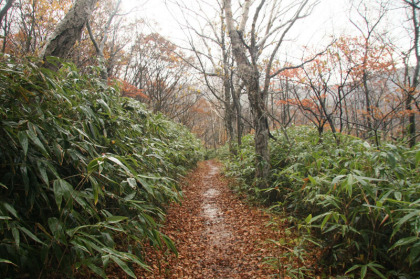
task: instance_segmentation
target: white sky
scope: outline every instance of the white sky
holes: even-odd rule
[[[331,33],[341,29],[336,26],[343,26],[347,18],[347,14],[348,0],[322,0],[308,19],[301,23],[297,27],[295,32],[299,33],[301,38],[303,32],[307,40],[312,40],[315,35],[320,36],[319,34]],[[148,21],[156,21],[159,25],[151,25],[155,30],[160,32],[163,36],[174,38],[172,39],[182,38],[183,35],[181,29],[176,21],[174,17],[181,17],[181,15],[173,5],[169,5],[170,12],[165,4],[165,0],[124,0],[124,7],[127,9],[136,8],[136,15],[146,19]],[[183,3],[190,2],[193,4],[194,0],[184,0]],[[210,3],[212,0],[208,0]]]
[[[351,24],[349,20],[349,9],[351,0],[320,0],[320,2],[309,17],[298,22],[289,33],[290,45],[295,49],[305,45],[310,47],[328,44],[331,40],[330,35],[337,37],[342,34],[356,33],[356,29]],[[177,7],[173,5],[165,5],[166,0],[123,0],[125,10],[136,7],[135,14],[150,23],[149,27],[153,32],[158,32],[175,43],[180,45],[185,37],[180,26],[176,21],[182,19],[182,15]],[[391,16],[392,20],[390,30],[397,28],[404,16],[399,9]],[[176,0],[191,7],[194,7],[195,0]],[[374,0],[368,0],[369,4],[374,3]],[[205,0],[209,3],[216,0]],[[400,36],[401,30],[396,33]],[[397,2],[402,0],[393,0]]]

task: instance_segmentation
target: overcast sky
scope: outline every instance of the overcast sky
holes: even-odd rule
[[[356,30],[349,20],[349,10],[351,0],[320,0],[318,4],[310,16],[305,19],[298,22],[289,33],[289,39],[294,48],[299,48],[304,45],[311,47],[325,45],[331,40],[331,35],[337,37],[343,34],[358,34]],[[181,40],[185,40],[185,36],[177,21],[182,21],[182,14],[176,6],[170,4],[166,5],[165,2],[170,2],[176,0],[123,0],[125,9],[131,9],[135,7],[135,15],[145,19],[150,25],[151,30],[160,33],[177,44],[182,44]],[[384,21],[384,25],[388,25],[389,30],[397,28],[405,15],[399,10],[393,12],[392,16],[388,17],[393,21],[391,23]],[[194,7],[195,0],[177,0],[185,4],[189,7]],[[395,36],[400,36],[402,31],[398,30]],[[368,0],[369,5],[376,0]],[[209,3],[217,0],[205,0]]]
[[[334,32],[341,32],[344,27],[347,20],[348,10],[349,5],[347,0],[322,0],[311,15],[305,20],[299,23],[296,27],[293,33],[300,34],[300,37],[304,36],[307,42],[316,39],[325,34],[329,35]],[[152,27],[166,36],[177,39],[182,38],[183,34],[179,25],[174,17],[182,17],[177,8],[172,5],[165,5],[165,0],[124,0],[124,5],[126,9],[136,7],[136,14],[150,22],[155,21],[159,24],[158,25],[152,24]],[[192,3],[189,6],[193,5],[194,0],[184,0],[183,3]],[[212,0],[208,0],[210,3]]]

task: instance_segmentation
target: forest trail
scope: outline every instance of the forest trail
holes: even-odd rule
[[[272,255],[273,246],[265,242],[266,239],[274,239],[279,237],[275,231],[265,225],[271,219],[269,215],[242,202],[229,188],[229,181],[220,174],[221,165],[213,160],[199,163],[197,168],[187,176],[183,190],[185,196],[181,204],[172,204],[168,211],[167,221],[162,231],[175,241],[179,254],[178,258],[172,255],[160,253],[149,258],[150,264],[153,268],[153,274],[139,271],[137,274],[139,278],[224,278],[269,278],[269,274],[274,272],[264,267],[264,258]]]

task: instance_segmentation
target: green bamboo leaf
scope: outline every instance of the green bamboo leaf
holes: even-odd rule
[[[410,253],[408,258],[410,262],[410,264],[414,264],[412,263],[417,262],[420,260],[419,255],[420,257],[420,242],[415,243],[417,244],[412,245],[412,247],[410,249]]]
[[[5,202],[1,205],[3,205],[3,207],[17,219],[19,219],[18,214],[15,208],[9,204]]]
[[[154,219],[149,215],[143,212],[142,214],[141,212],[141,215],[145,220],[148,224],[150,224],[151,227],[156,227],[156,223]]]
[[[312,176],[308,175],[308,178],[313,185],[316,185],[317,184],[316,181]]]
[[[137,181],[133,178],[128,178],[127,181],[131,188],[136,189],[137,189]]]
[[[115,163],[126,171],[126,173],[130,173],[130,171],[120,160],[115,157],[112,156],[108,156],[105,158]]]
[[[90,174],[95,171],[99,169],[100,164],[102,164],[104,159],[103,157],[100,157],[95,159],[90,162],[89,163],[87,167],[88,174]]]
[[[51,173],[53,173],[56,179],[60,179],[60,175],[57,170],[50,162],[46,161],[43,162],[44,164],[48,169]]]
[[[118,253],[124,257],[124,258],[138,265],[142,268],[148,271],[151,271],[151,268],[142,261],[136,256],[130,253],[119,252],[121,253]]]
[[[395,169],[396,165],[396,161],[397,162],[395,157],[394,154],[393,154],[389,152],[387,152],[387,156],[388,162],[392,169]]]
[[[30,186],[30,181],[28,173],[28,168],[26,164],[24,164],[20,166],[21,173],[21,177],[23,181],[25,193],[28,194]]]
[[[153,191],[152,187],[146,180],[142,179],[138,176],[136,178],[137,180],[142,186],[146,191],[148,193],[154,197],[155,195]]]
[[[63,198],[68,199],[71,197],[71,193],[73,190],[73,188],[71,184],[70,184],[66,181],[62,179],[58,179],[54,181],[53,185],[53,189],[57,206],[58,206],[59,211],[60,210]]]
[[[167,236],[163,234],[161,234],[162,238],[164,241],[167,247],[178,256],[178,252],[175,246],[175,245],[171,239]]]
[[[120,222],[128,219],[128,217],[124,216],[111,216],[107,218],[106,221],[106,222],[111,223],[118,223]]]
[[[410,219],[416,216],[419,217],[420,217],[420,210],[415,210],[406,215],[397,222],[396,225],[398,229],[406,222]]]
[[[79,233],[83,236],[78,236],[77,239],[79,241],[82,243],[84,243],[84,246],[90,250],[88,251],[93,251],[93,250],[99,253],[103,253],[104,252],[103,243],[99,242],[96,238],[92,236],[88,233],[81,232]]]
[[[70,241],[70,244],[73,245],[73,249],[77,250],[76,248],[80,249],[80,250],[85,252],[89,255],[92,255],[92,251],[88,251],[90,250],[86,247],[86,245],[81,242],[80,239],[75,239]],[[79,250],[78,252],[80,252]]]
[[[36,227],[37,227],[46,235],[50,238],[54,238],[53,237],[44,227],[45,226],[41,226],[43,225],[39,223],[36,223]]]
[[[383,269],[384,267],[378,264],[372,263],[370,265],[369,263],[369,268],[376,274],[381,278],[383,279],[387,279],[389,277],[387,277],[376,268],[381,268]]]
[[[27,235],[28,237],[37,242],[41,244],[44,244],[40,239],[27,229],[24,227],[18,227],[20,231]]]
[[[45,167],[43,163],[44,162],[38,161],[37,160],[37,165],[39,173],[41,177],[41,178],[47,187],[48,185],[49,187],[49,180],[47,172]]]
[[[27,133],[23,131],[19,131],[21,132],[18,132],[18,138],[24,152],[24,156],[27,156],[28,148],[29,143]]]
[[[94,196],[94,204],[97,205],[99,197],[99,193],[102,193],[102,191],[100,187],[98,181],[97,183],[96,179],[91,176],[89,176],[89,180],[91,183]]]
[[[355,182],[354,180],[354,176],[353,174],[349,174],[346,181],[346,188],[345,188],[348,193],[348,194],[351,198],[352,194],[353,186]]]
[[[124,200],[128,201],[132,201],[135,197],[137,193],[138,192],[133,191],[133,192],[129,194],[125,197],[124,196]]]
[[[0,258],[0,263],[4,263],[14,265],[14,266],[18,267],[18,266],[9,260]]]
[[[60,180],[56,180],[53,185],[53,189],[56,203],[59,210],[61,209],[62,200],[64,195],[64,192],[59,181]]]
[[[41,151],[44,156],[49,157],[49,155],[47,151],[42,143],[38,137],[34,130],[35,128],[33,129],[28,129],[26,132],[26,133],[29,138]]]
[[[54,236],[54,238],[60,241],[61,242],[65,242],[65,239],[62,226],[60,220],[55,217],[50,217],[52,218],[48,218],[48,225],[50,230]]]
[[[103,106],[110,117],[112,114],[111,110],[107,103],[104,100],[100,99],[95,100],[99,103],[97,104],[101,104],[102,106],[102,108]]]
[[[420,199],[417,200],[411,203],[410,204],[409,206],[411,207],[417,204],[420,204]]]
[[[19,248],[20,244],[20,237],[19,230],[15,227],[12,228],[12,233],[16,247]]]
[[[132,167],[130,165],[122,156],[119,156],[118,158],[124,165],[125,166],[130,170],[128,171],[130,172],[126,173],[132,176],[137,176],[139,175],[136,170]]]
[[[409,237],[403,238],[397,241],[394,245],[389,248],[389,251],[401,246],[409,245],[410,244],[420,240],[420,238],[417,236],[413,236]]]
[[[110,259],[112,259],[115,263],[121,267],[126,274],[133,278],[137,278],[134,273],[128,266],[126,263],[117,257],[112,255],[110,255]]]
[[[366,182],[370,180],[366,177],[361,176],[357,175],[354,175],[354,177],[357,181],[358,182],[363,186],[367,186],[369,184]]]
[[[355,265],[353,266],[344,273],[346,274],[351,273],[353,271],[361,267],[359,266],[361,265]]]
[[[103,278],[107,278],[105,271],[101,268],[97,266],[91,262],[87,262],[86,265],[89,268],[95,273],[101,277]]]
[[[331,216],[331,214],[329,214],[325,216],[321,225],[321,229],[322,231],[324,227],[330,218]]]
[[[310,214],[306,217],[305,221],[308,225],[311,221],[312,219],[312,214]]]
[[[365,278],[365,277],[367,273],[367,265],[363,265],[362,267],[361,265],[361,279]]]
[[[347,176],[345,175],[340,175],[336,176],[332,181],[331,184],[333,185],[339,182],[345,177]]]

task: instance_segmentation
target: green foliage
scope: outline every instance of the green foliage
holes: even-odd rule
[[[142,104],[134,100],[120,97],[117,88],[104,85],[98,75],[81,75],[73,65],[65,64],[57,74],[36,66],[34,62],[17,63],[8,57],[2,57],[0,64],[0,159],[0,278],[28,273],[36,277],[54,276],[65,273],[72,274],[84,267],[105,278],[105,268],[111,263],[118,265],[131,277],[135,277],[131,265],[136,264],[146,268],[142,246],[146,241],[158,248],[167,247],[175,252],[175,248],[170,239],[159,232],[158,221],[164,218],[163,206],[169,202],[179,200],[181,193],[175,181],[190,167],[194,165],[201,155],[199,142],[184,127],[166,120],[163,116],[150,114]]]
[[[248,192],[273,205],[275,209],[284,211],[300,220],[298,227],[308,229],[314,237],[313,242],[318,244],[323,253],[321,263],[337,272],[346,272],[350,275],[358,274],[362,278],[418,278],[420,267],[420,144],[411,149],[395,144],[386,144],[377,148],[362,140],[349,136],[339,135],[341,144],[337,146],[332,134],[325,133],[322,143],[319,143],[316,131],[307,127],[295,127],[288,130],[291,142],[290,146],[279,132],[276,136],[279,141],[271,142],[272,168],[271,186],[261,191],[250,186],[244,186]],[[248,185],[252,185],[254,176],[253,163],[254,152],[251,142],[247,137],[238,156],[227,161],[227,173],[242,178]]]

